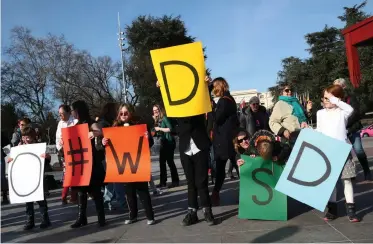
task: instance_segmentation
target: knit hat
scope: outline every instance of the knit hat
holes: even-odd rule
[[[248,103],[250,104],[254,104],[255,103],[260,104],[260,101],[258,97],[256,96],[252,97],[251,97]]]

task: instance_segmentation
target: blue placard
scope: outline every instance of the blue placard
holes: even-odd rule
[[[278,182],[275,188],[276,190],[285,194],[318,210],[323,212],[330,197],[351,150],[352,146],[345,142],[329,137],[311,129],[303,129],[299,135],[288,161]]]

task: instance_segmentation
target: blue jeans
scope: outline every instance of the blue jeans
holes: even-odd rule
[[[349,139],[353,146],[353,148],[360,163],[364,171],[365,175],[370,173],[369,165],[367,157],[364,150],[359,132],[358,132],[351,134],[349,137]]]

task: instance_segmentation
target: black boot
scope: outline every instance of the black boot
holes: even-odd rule
[[[39,203],[39,207],[40,213],[42,217],[42,221],[40,225],[40,228],[43,229],[49,227],[51,224],[48,213],[48,208],[47,203],[44,199],[44,201],[38,202]]]
[[[30,202],[26,203],[26,223],[23,229],[25,230],[29,230],[35,227],[34,218],[34,209],[33,202]]]
[[[105,226],[106,222],[105,219],[104,204],[103,197],[101,191],[97,191],[93,193],[93,198],[95,203],[97,215],[98,217],[98,223],[100,227]]]
[[[347,216],[350,222],[360,222],[360,220],[356,214],[355,209],[355,204],[353,203],[346,203],[346,206]]]
[[[79,191],[78,194],[78,214],[77,219],[75,223],[71,225],[71,228],[79,228],[79,227],[87,225],[87,218],[86,214],[87,202],[87,194],[88,193]]]
[[[333,220],[337,218],[337,203],[333,202],[328,202],[326,209],[326,214],[325,212],[324,219],[325,221],[329,221]]]
[[[212,213],[212,209],[210,208],[204,208],[203,210],[205,222],[206,221],[210,226],[215,225],[215,222],[214,217]]]
[[[198,223],[199,219],[198,221],[197,211],[196,210],[188,209],[188,213],[187,214],[184,218],[181,224],[184,226],[188,226]]]

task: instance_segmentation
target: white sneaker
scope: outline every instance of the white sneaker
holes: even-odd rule
[[[137,222],[137,218],[131,220],[129,219],[130,220],[125,220],[124,224],[127,225]]]
[[[154,219],[152,220],[147,220],[147,225],[154,225],[155,224],[155,220]]]

